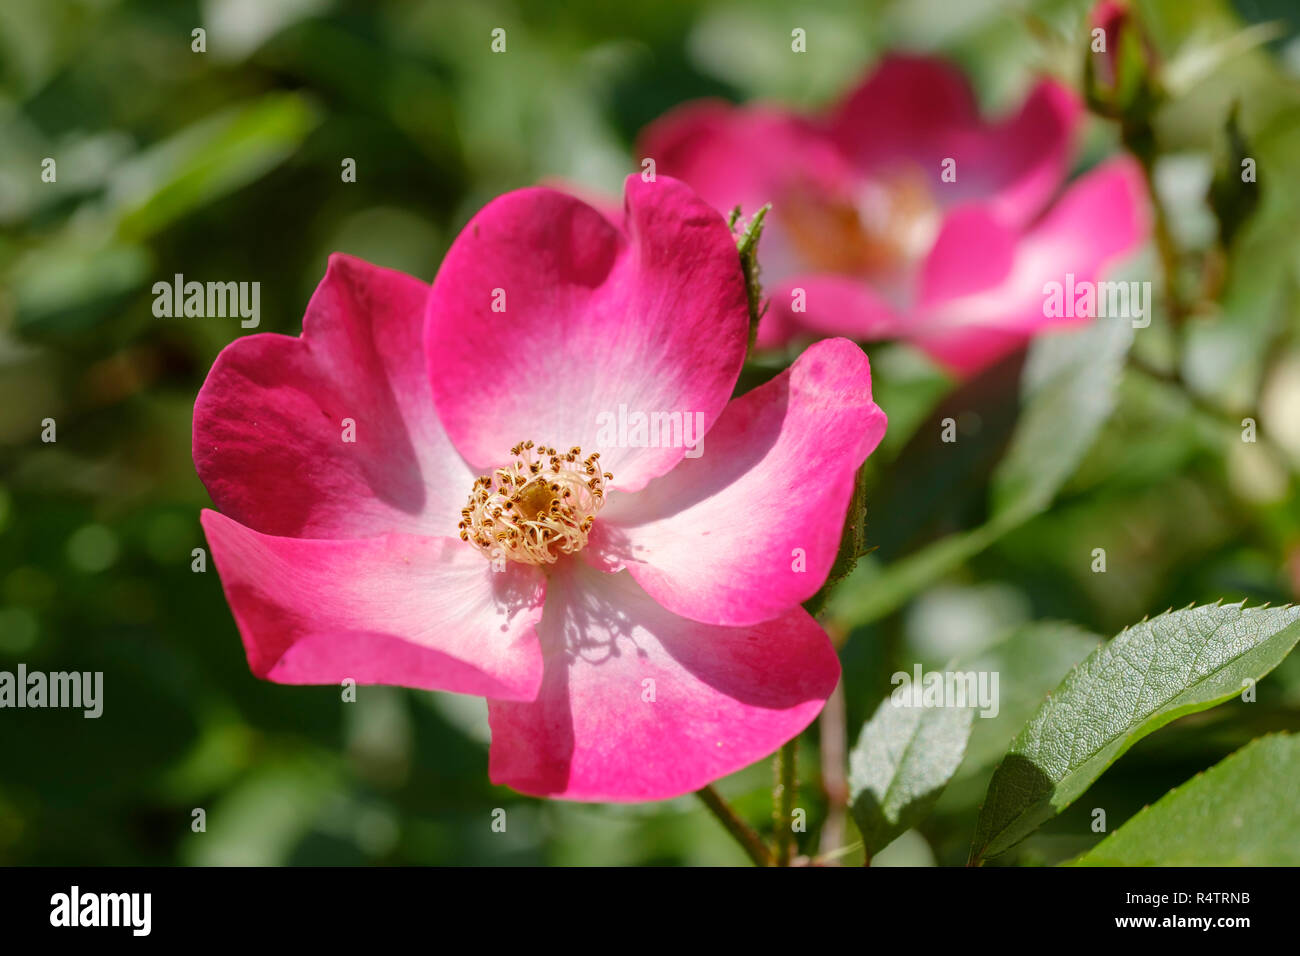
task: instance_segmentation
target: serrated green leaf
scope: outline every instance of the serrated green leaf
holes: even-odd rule
[[[970,732],[974,711],[966,707],[903,707],[886,698],[864,726],[850,757],[851,811],[861,832],[868,859],[926,816],[961,762]]]
[[[1284,733],[1257,739],[1138,813],[1086,854],[1074,861],[1074,865],[1097,866],[1211,865],[1216,866],[1300,866],[1300,802],[1296,798],[1296,781],[1300,779],[1300,737]]]
[[[1075,668],[1022,729],[992,777],[977,825],[971,856],[976,861],[1005,851],[1080,796],[1103,771],[1137,741],[1176,718],[1212,707],[1241,693],[1244,681],[1262,678],[1285,657],[1300,639],[1300,607],[1248,609],[1240,605],[1207,606],[1168,613],[1131,627],[1101,647]]]

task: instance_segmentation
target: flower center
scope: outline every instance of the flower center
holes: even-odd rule
[[[795,247],[808,264],[825,271],[863,277],[873,281],[886,280],[912,265],[928,251],[939,226],[939,208],[921,171],[908,167],[875,177],[863,184],[857,196],[834,198],[814,193],[797,194],[786,208],[784,220]]]
[[[527,440],[510,449],[514,462],[476,480],[458,526],[460,536],[493,561],[510,560],[533,565],[553,564],[561,554],[574,554],[584,547],[595,516],[605,501],[605,483],[614,476],[598,471],[599,452],[582,458],[581,448],[573,447],[566,453]]]

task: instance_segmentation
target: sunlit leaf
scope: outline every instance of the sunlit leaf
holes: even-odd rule
[[[850,756],[851,809],[869,858],[926,816],[962,760],[975,711],[968,707],[905,707],[885,699],[864,727]]]
[[[1212,605],[1167,613],[1123,631],[1077,666],[1027,723],[994,773],[979,817],[971,855],[976,861],[1005,851],[1079,797],[1104,770],[1136,742],[1176,718],[1212,707],[1241,693],[1246,683],[1263,677],[1287,655],[1300,638],[1300,607],[1266,608]]]
[[[134,240],[151,235],[186,214],[259,178],[290,155],[319,121],[317,111],[303,95],[291,93],[271,93],[250,104],[242,105],[200,120],[122,166],[110,187],[109,198],[119,217],[119,233]]]
[[[1300,773],[1300,736],[1278,734],[1259,738],[1141,811],[1074,863],[1089,866],[1153,866],[1157,865],[1208,866],[1300,866],[1300,803],[1295,796]]]

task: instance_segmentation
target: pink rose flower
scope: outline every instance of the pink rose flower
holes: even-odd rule
[[[284,684],[379,683],[486,696],[492,730],[490,778],[527,793],[586,800],[646,800],[687,793],[769,754],[811,722],[838,681],[839,663],[826,634],[799,605],[818,590],[834,558],[858,467],[883,437],[887,418],[873,402],[867,357],[846,339],[819,342],[771,382],[731,400],[746,349],[748,306],[735,242],[721,217],[683,185],[665,177],[649,185],[632,176],[618,225],[572,196],[538,187],[495,199],[472,220],[451,247],[433,285],[337,254],[306,310],[301,338],[261,333],[236,340],[219,355],[195,403],[193,452],[197,470],[221,513],[204,511],[202,521],[254,675]],[[690,416],[702,426],[687,447],[668,428],[653,445],[626,425],[638,413]]]
[[[1080,120],[1080,106],[1071,92],[1053,81],[1041,81],[1014,116],[992,124],[983,120],[963,75],[941,61],[892,55],[826,116],[804,117],[770,106],[735,107],[717,100],[692,103],[673,110],[644,130],[638,155],[655,159],[658,171],[682,179],[720,211],[742,206],[746,212],[772,202],[759,257],[772,305],[760,332],[760,344],[781,345],[800,335],[845,335],[859,340],[904,337],[959,374],[970,374],[1023,345],[1035,332],[1074,320],[1044,317],[1044,284],[1098,280],[1107,265],[1136,248],[1149,232],[1141,171],[1128,159],[1107,162],[1060,191],[1072,158],[1071,140]]]

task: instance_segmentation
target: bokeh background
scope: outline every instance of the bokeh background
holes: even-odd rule
[[[261,330],[294,334],[329,253],[338,249],[431,280],[455,232],[493,195],[553,177],[617,195],[640,127],[691,97],[770,98],[812,109],[834,100],[890,48],[939,52],[962,65],[989,111],[1010,108],[1040,70],[1080,83],[1087,42],[1087,1],[911,0],[806,4],[792,10],[780,2],[331,2],[327,0],[6,0],[0,7],[0,669],[104,671],[105,716],[88,721],[77,711],[0,711],[0,864],[740,864],[746,859],[695,799],[626,807],[539,802],[488,783],[486,710],[473,698],[369,687],[345,705],[337,688],[280,687],[251,677],[214,568],[190,570],[206,496],[190,461],[192,400],[217,350],[243,333],[236,318],[154,318],[151,285],[181,272],[187,279],[261,282]],[[1291,601],[1300,578],[1300,307],[1300,10],[1292,0],[1146,0],[1136,3],[1155,57],[1187,79],[1156,119],[1159,182],[1178,241],[1197,268],[1184,281],[1216,290],[1190,319],[1183,385],[1126,372],[1116,413],[1051,510],[981,548],[854,628],[843,647],[849,742],[902,668],[988,652],[1034,660],[1049,688],[1098,638],[1164,608],[1214,600]],[[959,388],[903,345],[869,349],[891,430],[875,461],[868,515],[869,564],[848,586],[868,587],[872,573],[987,518],[987,478],[1018,416],[1015,362]],[[1089,808],[1107,806],[1113,825],[1265,730],[1300,729],[1300,666],[1293,659],[1267,678],[1256,705],[1233,703],[1180,722],[1132,749],[1077,805],[998,863],[1056,863],[1092,845]],[[977,723],[968,759],[931,819],[882,854],[876,864],[962,864],[992,764],[1044,689],[1002,685],[1004,717]],[[1205,197],[1235,156],[1226,130],[1234,104],[1247,150],[1260,161],[1259,196],[1213,205]],[[755,826],[770,826],[771,767],[762,763],[719,784]],[[815,730],[803,738],[800,804],[810,812],[803,850],[818,853],[824,803]],[[1119,148],[1113,124],[1093,121],[1078,156],[1080,170]],[[949,414],[962,420],[961,457],[937,449],[934,422]],[[1245,445],[1232,420],[1258,414],[1269,441]],[[790,53],[793,26],[808,30],[810,54]],[[1109,572],[1092,574],[1089,552],[1105,545]],[[489,52],[494,27],[507,29],[507,53]],[[57,158],[57,183],[39,181],[45,156]],[[1150,253],[1130,274],[1159,281]],[[356,159],[357,182],[340,182],[342,158]],[[493,808],[508,810],[507,832],[491,831]],[[57,420],[57,443],[40,441],[44,418]],[[193,28],[206,29],[207,53],[191,52]],[[206,810],[206,832],[191,831],[192,809]]]

